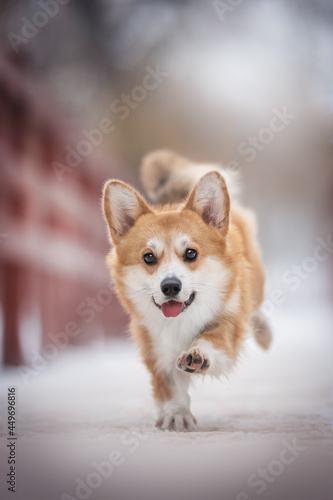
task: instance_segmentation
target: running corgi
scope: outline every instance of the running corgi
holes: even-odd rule
[[[145,364],[151,374],[154,398],[159,408],[158,426],[164,430],[184,431],[194,429],[196,421],[191,412],[188,391],[192,378],[201,374],[216,377],[227,374],[237,360],[248,331],[252,330],[259,344],[264,348],[268,348],[271,338],[269,326],[259,310],[263,298],[264,272],[257,242],[254,216],[251,212],[231,202],[223,171],[218,165],[206,165],[196,164],[169,151],[155,151],[144,158],[141,169],[142,182],[148,195],[156,205],[152,206],[133,188],[119,180],[109,180],[104,187],[103,208],[113,247],[107,259],[119,298],[131,317],[130,331],[138,344]]]

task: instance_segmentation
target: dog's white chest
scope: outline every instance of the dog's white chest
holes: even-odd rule
[[[194,322],[189,313],[187,316],[176,318],[162,318],[154,324],[147,325],[151,337],[154,352],[158,366],[162,371],[169,372],[175,368],[176,361],[182,352],[189,349],[195,338],[201,333],[203,325]]]

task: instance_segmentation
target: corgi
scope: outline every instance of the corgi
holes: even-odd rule
[[[110,180],[105,184],[103,196],[103,209],[113,247],[107,260],[119,299],[131,317],[130,330],[139,347],[144,362],[151,375],[153,394],[159,410],[156,425],[164,430],[184,431],[195,429],[196,421],[190,410],[189,388],[191,381],[200,375],[218,377],[226,375],[236,363],[248,334],[252,331],[262,348],[268,348],[271,338],[269,325],[259,309],[262,302],[265,275],[256,236],[256,225],[253,213],[231,200],[225,177],[227,173],[219,165],[197,164],[172,152],[163,150],[152,152],[144,158],[141,168],[141,181],[153,204],[149,203],[132,187],[118,180]]]

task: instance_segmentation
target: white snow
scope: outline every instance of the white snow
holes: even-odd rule
[[[25,385],[15,368],[1,372],[0,395],[1,400],[0,455],[1,477],[0,498],[20,500],[49,500],[74,497],[106,500],[151,499],[219,499],[244,500],[260,498],[271,500],[330,500],[333,496],[333,363],[332,313],[328,305],[309,302],[280,306],[272,318],[274,341],[270,351],[264,352],[250,339],[240,362],[229,378],[221,382],[199,379],[191,391],[192,410],[198,421],[198,431],[188,433],[162,432],[154,427],[155,410],[150,391],[149,377],[133,345],[125,341],[67,350]],[[17,490],[15,494],[8,492],[4,479],[8,471],[7,424],[6,403],[7,387],[17,385]],[[111,461],[110,454],[117,451],[122,455],[111,455],[116,464],[112,470],[105,465],[109,478],[99,475],[93,462]],[[291,464],[281,463],[281,451],[296,443],[302,451],[286,452]],[[260,468],[266,469],[267,479],[260,478]],[[89,490],[79,480],[91,482]],[[74,492],[79,482],[82,488]]]

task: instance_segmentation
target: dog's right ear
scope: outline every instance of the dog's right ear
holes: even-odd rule
[[[104,215],[108,225],[112,242],[117,245],[133,226],[139,217],[144,214],[153,213],[152,209],[148,205],[142,197],[132,188],[126,184],[120,181],[113,180],[107,182],[103,191],[103,205]]]

